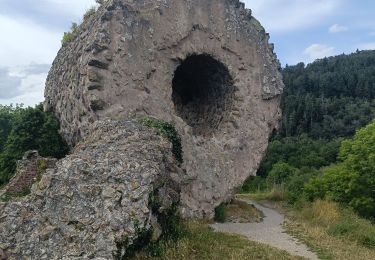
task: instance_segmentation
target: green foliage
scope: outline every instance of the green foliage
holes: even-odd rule
[[[71,26],[71,27],[70,31],[66,32],[65,31],[63,37],[61,41],[63,45],[67,43],[72,41],[74,39],[74,35],[75,35],[77,31],[79,26],[78,25],[77,23],[73,22]]]
[[[302,197],[312,200],[323,198],[328,198],[352,207],[362,216],[371,217],[375,216],[375,186],[374,182],[375,166],[375,161],[374,123],[358,132],[353,140],[345,140],[353,135],[356,130],[370,123],[375,117],[375,51],[363,51],[348,55],[344,55],[318,60],[306,66],[302,63],[292,66],[287,66],[283,71],[285,88],[281,103],[283,114],[280,130],[273,136],[266,154],[256,174],[264,179],[249,178],[245,183],[242,189],[254,192],[256,187],[262,187],[264,191],[269,192],[279,184],[285,191],[287,200],[291,203],[296,203]]]
[[[6,193],[0,196],[0,202],[9,202],[11,200],[11,196],[7,193]]]
[[[341,139],[326,140],[320,139],[315,140],[305,135],[303,135],[296,137],[287,137],[285,138],[277,137],[270,142],[266,155],[262,161],[258,171],[257,175],[266,177],[272,169],[273,165],[280,162],[288,163],[291,166],[299,169],[305,167],[313,168],[317,169],[323,166],[327,166],[336,161],[339,150]]]
[[[40,179],[41,181],[42,175],[45,171],[47,167],[46,162],[44,159],[42,159],[38,162],[37,175],[37,180],[39,183]]]
[[[142,252],[130,259],[138,259],[143,260],[148,259],[175,260],[187,260],[200,259],[204,260],[213,259],[295,259],[300,259],[300,257],[290,255],[285,251],[276,249],[266,245],[251,241],[241,236],[237,235],[219,232],[216,232],[207,225],[191,221],[184,224],[187,230],[186,235],[178,241],[166,247],[165,251],[161,257],[153,257],[148,255],[147,252]]]
[[[23,188],[17,195],[17,197],[24,197],[30,194],[31,193],[31,189],[28,187],[23,187]]]
[[[218,222],[223,223],[225,220],[227,216],[227,209],[225,204],[223,203],[220,204],[220,205],[215,208],[214,215],[214,220]]]
[[[135,234],[130,245],[129,242],[129,237],[126,236],[121,238],[116,241],[117,251],[114,256],[115,259],[127,259],[133,256],[137,253],[143,250],[149,257],[160,257],[170,245],[174,244],[179,239],[186,235],[186,230],[178,210],[177,204],[173,204],[167,209],[163,207],[158,195],[159,190],[156,189],[149,193],[149,204],[148,206],[151,210],[153,215],[157,217],[157,220],[161,228],[161,234],[157,241],[153,236],[154,231],[152,227],[147,227],[146,222],[141,226],[138,220],[134,221]]]
[[[327,197],[335,201],[345,203],[352,207],[361,215],[367,217],[375,217],[375,122],[362,129],[357,132],[353,139],[343,141],[340,150],[339,157],[342,162],[336,165],[328,167],[323,170],[323,175],[313,179],[305,185],[305,191],[306,195],[310,200],[314,199]]]
[[[375,249],[375,227],[370,221],[360,218],[349,210],[344,210],[340,219],[335,223],[329,227],[327,231],[329,235],[342,237],[346,237],[353,241],[355,241],[362,245],[366,247]]]
[[[157,133],[166,138],[171,142],[172,146],[172,152],[176,159],[179,164],[183,163],[182,152],[182,148],[181,139],[177,131],[174,126],[170,123],[164,122],[160,120],[154,118],[148,117],[146,117],[139,120],[142,124],[148,127],[155,129]]]
[[[357,129],[370,123],[375,116],[375,51],[363,51],[348,55],[342,55],[315,61],[315,62],[306,66],[302,63],[295,66],[287,66],[283,71],[284,82],[286,86],[282,100],[282,105],[283,115],[281,128],[279,134],[284,137],[287,136],[295,136],[305,133],[316,139],[320,138],[327,139],[352,136]]]
[[[0,105],[0,153],[4,150],[4,146],[11,131],[12,130],[13,120],[17,113],[22,110],[22,106],[6,106]]]
[[[89,19],[92,15],[94,15],[96,11],[96,7],[92,7],[88,9],[85,13],[83,19],[85,20]]]
[[[285,183],[296,174],[298,170],[295,168],[286,163],[282,162],[278,162],[272,166],[272,170],[269,173],[266,179],[269,188],[277,185],[281,185]]]
[[[261,190],[265,190],[267,186],[266,183],[265,178],[264,178],[260,176],[250,176],[245,182],[241,188],[241,192],[243,193],[247,193],[252,192],[252,193],[256,192],[260,192]]]
[[[314,177],[319,175],[321,173],[318,170],[306,167],[302,167],[304,168],[299,169],[295,175],[294,175],[286,182],[285,187],[285,196],[288,202],[288,203],[292,204],[296,203],[303,197],[305,184],[309,181]]]
[[[43,112],[42,106],[39,105],[34,108],[29,107],[27,108],[16,107],[18,108],[7,107],[2,109],[7,109],[9,113],[4,113],[6,118],[10,118],[6,125],[1,124],[0,129],[7,131],[6,140],[2,150],[0,152],[0,185],[7,183],[14,174],[16,167],[16,161],[22,158],[23,154],[29,150],[38,150],[41,156],[49,157],[62,158],[68,153],[68,147],[61,137],[58,132],[59,128],[59,124],[52,114]],[[0,121],[2,121],[1,113],[0,115]]]

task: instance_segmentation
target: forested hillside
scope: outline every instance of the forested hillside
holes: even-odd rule
[[[286,67],[283,71],[284,82],[286,86],[282,102],[283,117],[282,122],[282,126],[279,133],[282,137],[295,136],[305,133],[312,138],[323,138],[330,139],[340,137],[345,137],[353,135],[356,129],[365,125],[375,117],[375,51],[363,51],[350,55],[342,55],[334,57],[322,59],[306,66],[302,63],[295,66]]]
[[[374,208],[368,205],[374,204],[375,192],[375,171],[370,161],[375,158],[373,144],[370,140],[375,136],[373,124],[362,130],[352,139],[357,130],[371,123],[375,118],[375,51],[358,51],[350,55],[342,55],[318,60],[306,66],[302,63],[284,68],[283,73],[285,85],[285,90],[282,100],[283,117],[279,129],[272,138],[266,155],[258,171],[258,177],[251,178],[243,185],[243,191],[254,191],[281,187],[286,191],[289,202],[293,202],[305,195],[309,199],[322,198],[327,196],[331,198],[336,196],[337,201],[348,203],[363,216],[371,217],[375,213]],[[357,185],[354,191],[349,196],[349,185]],[[351,178],[344,174],[350,167],[354,167],[351,171]],[[340,185],[341,189],[332,190],[336,185]],[[361,188],[364,194],[359,194]],[[355,174],[353,169],[356,169],[357,178]],[[366,168],[361,170],[361,165]],[[329,168],[323,168],[332,164]],[[318,195],[317,189],[321,191]]]

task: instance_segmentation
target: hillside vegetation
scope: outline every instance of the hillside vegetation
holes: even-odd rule
[[[52,113],[47,113],[43,112],[42,104],[33,108],[29,107],[24,109],[22,106],[0,106],[0,186],[6,184],[15,173],[17,160],[21,159],[24,153],[29,150],[38,150],[40,155],[47,157],[61,158],[66,155],[68,151],[68,147],[61,137],[58,132],[59,125]]]
[[[343,55],[318,60],[306,66],[302,63],[292,66],[287,66],[283,71],[284,81],[286,86],[282,101],[283,116],[278,133],[274,133],[264,159],[258,171],[258,176],[249,178],[242,187],[242,193],[249,193],[253,199],[269,199],[283,202],[292,221],[288,225],[289,232],[299,237],[318,252],[319,256],[324,259],[371,259],[375,257],[375,89],[375,51],[362,51],[349,55]]]

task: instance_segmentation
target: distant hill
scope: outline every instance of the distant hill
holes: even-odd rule
[[[297,136],[304,133],[313,138],[321,138],[330,139],[338,137],[345,137],[353,135],[356,129],[366,125],[375,117],[375,51],[359,51],[349,55],[342,55],[318,60],[306,66],[302,63],[292,66],[288,66],[283,70],[284,82],[286,86],[282,101],[282,107],[283,113],[282,124],[279,133],[282,137]]]
[[[266,155],[260,166],[257,174],[261,176],[267,176],[275,164],[279,162],[285,162],[294,167],[301,169],[305,167],[318,169],[335,162],[338,153],[341,139],[353,136],[356,130],[369,124],[375,117],[375,51],[359,51],[349,55],[342,55],[318,60],[306,66],[302,63],[284,68],[283,73],[285,88],[281,105],[283,113],[278,132],[273,136]]]

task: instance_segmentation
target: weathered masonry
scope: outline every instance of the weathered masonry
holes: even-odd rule
[[[89,125],[100,119],[124,120],[146,116],[152,116],[174,124],[182,138],[185,181],[182,187],[181,197],[182,211],[185,216],[201,216],[212,213],[213,208],[230,197],[235,189],[250,175],[255,173],[267,146],[268,137],[275,127],[279,118],[279,97],[283,88],[278,62],[267,34],[260,24],[239,0],[113,0],[106,3],[93,15],[85,21],[74,35],[74,39],[64,45],[59,52],[48,77],[45,93],[45,109],[55,112],[61,123],[61,132],[71,147],[89,135]]]

